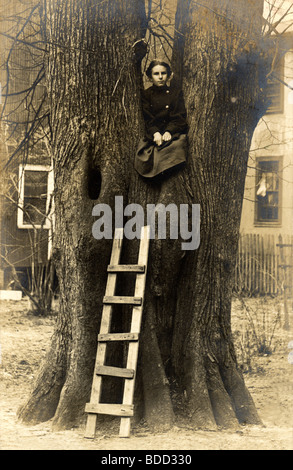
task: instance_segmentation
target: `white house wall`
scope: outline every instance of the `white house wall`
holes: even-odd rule
[[[275,234],[279,233],[286,234],[293,234],[293,91],[284,85],[283,104],[283,114],[268,114],[263,117],[255,131],[251,147],[251,155],[249,161],[246,181],[246,185],[241,222],[241,233]],[[281,183],[282,187],[281,192],[281,219],[279,224],[265,223],[256,223],[255,218],[256,178],[255,162],[257,157],[281,157],[282,161]],[[284,67],[284,81],[293,87],[293,50],[285,54]]]

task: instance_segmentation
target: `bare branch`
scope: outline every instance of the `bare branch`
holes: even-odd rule
[[[277,27],[284,19],[289,13],[293,5],[291,4],[284,14],[277,20],[274,24],[270,25],[269,29],[265,36],[269,36],[271,33],[272,32],[277,32]],[[279,35],[280,33],[278,32],[277,34]]]

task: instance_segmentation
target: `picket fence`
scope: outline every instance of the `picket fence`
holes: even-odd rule
[[[235,272],[235,291],[252,295],[259,294],[268,294],[275,295],[284,293],[285,288],[287,295],[292,295],[292,278],[293,250],[292,246],[293,242],[293,236],[289,235],[275,235],[267,234],[263,235],[257,234],[244,234],[240,236],[237,260]]]

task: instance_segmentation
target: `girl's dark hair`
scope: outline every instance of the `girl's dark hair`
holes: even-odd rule
[[[163,66],[166,68],[168,77],[169,77],[172,75],[172,71],[170,65],[167,63],[156,59],[151,61],[146,71],[146,74],[148,78],[151,78],[152,76],[152,69],[156,66],[158,65]]]

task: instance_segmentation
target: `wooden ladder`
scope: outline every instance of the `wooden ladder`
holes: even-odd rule
[[[133,400],[140,333],[145,287],[149,246],[149,239],[150,231],[149,226],[142,227],[138,259],[138,265],[127,265],[119,264],[122,249],[123,235],[123,228],[116,229],[115,232],[110,263],[108,266],[108,276],[105,294],[103,301],[103,307],[100,330],[98,337],[98,345],[92,386],[90,402],[86,404],[85,410],[88,414],[85,435],[86,438],[95,438],[97,414],[103,414],[121,416],[120,430],[119,437],[129,437],[130,433],[130,419],[133,415],[134,409]],[[102,387],[102,380],[103,376],[107,376],[120,377],[124,379],[124,391],[122,404],[116,404],[100,403]],[[124,304],[133,305],[130,332],[126,333],[110,333],[111,320],[113,304]],[[107,343],[113,341],[125,341],[129,342],[126,368],[105,366],[106,351]],[[117,274],[122,272],[125,273],[136,273],[135,290],[133,297],[119,296],[115,296]]]

